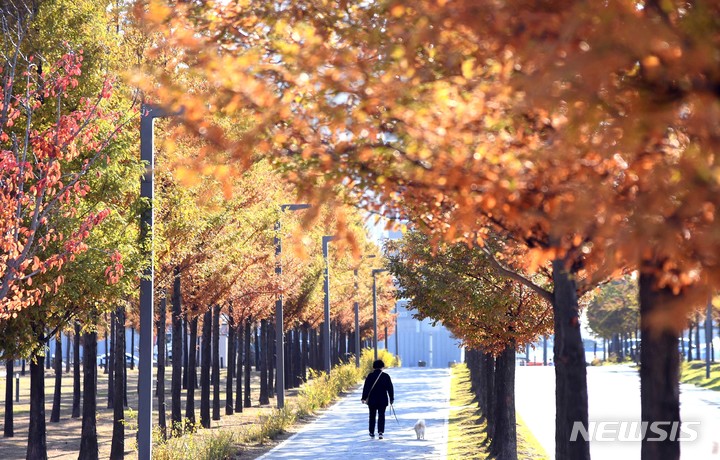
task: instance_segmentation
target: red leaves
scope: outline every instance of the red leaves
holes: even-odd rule
[[[72,89],[78,87],[78,78],[81,74],[82,52],[68,52],[53,65],[47,65],[40,79],[33,71],[24,75],[25,88],[8,79],[1,81],[0,105],[7,113],[0,120],[0,140],[4,145],[0,152],[0,281],[0,320],[11,317],[30,305],[39,304],[46,293],[56,293],[64,279],[60,271],[80,253],[89,249],[86,242],[92,230],[108,216],[109,210],[91,212],[76,224],[61,219],[77,217],[80,200],[90,189],[82,176],[101,155],[108,139],[101,136],[102,128],[107,129],[118,116],[102,109],[102,102],[112,94],[112,81],[106,81],[98,98],[80,100],[76,110],[58,112],[56,119],[49,122],[36,112],[44,102],[56,96],[67,97]],[[11,134],[27,124],[30,119],[30,125],[10,146]],[[116,280],[122,273],[121,264],[116,260],[111,279]],[[64,228],[76,228],[68,233],[56,231],[55,225]],[[75,160],[79,157],[83,159],[80,168]]]
[[[121,278],[124,274],[124,268],[121,262],[122,256],[120,252],[116,250],[110,255],[111,265],[105,269],[105,277],[108,284],[115,284],[119,282]]]

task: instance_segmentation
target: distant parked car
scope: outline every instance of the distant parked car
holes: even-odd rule
[[[101,354],[103,355],[98,355],[97,360],[97,364],[100,366],[104,366],[106,362],[107,356],[107,354]],[[128,365],[130,365],[132,360],[133,360],[133,355],[129,353],[125,353],[125,358],[127,366]],[[139,361],[139,357],[138,356],[134,356],[134,361],[135,365],[137,365]]]

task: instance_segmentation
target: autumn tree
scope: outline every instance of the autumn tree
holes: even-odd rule
[[[600,286],[587,307],[588,326],[600,337],[613,340],[614,352],[623,355],[623,345],[620,341],[637,332],[639,324],[639,312],[637,284],[635,280],[630,277],[625,277]]]
[[[316,193],[318,182],[357,184],[359,199],[365,206],[390,210],[395,200],[414,196],[449,203],[446,237],[476,238],[476,226],[502,228],[536,252],[527,259],[535,263],[553,260],[556,285],[556,336],[571,353],[555,360],[558,379],[558,419],[571,407],[565,421],[558,420],[557,458],[588,458],[588,445],[569,445],[565,431],[573,421],[585,422],[587,412],[574,279],[578,274],[596,282],[614,272],[639,267],[643,350],[657,351],[643,360],[643,421],[678,420],[676,347],[686,309],[708,294],[701,285],[715,280],[717,235],[713,228],[718,186],[712,176],[716,138],[712,125],[715,96],[710,89],[716,79],[712,61],[716,23],[707,20],[718,8],[710,2],[695,2],[690,6],[658,2],[572,2],[561,5],[520,2],[420,2],[411,6],[391,1],[362,5],[298,3],[280,9],[259,2],[210,6],[177,13],[160,2],[150,2],[145,18],[154,25],[168,25],[167,44],[186,49],[177,61],[190,60],[215,83],[211,94],[187,94],[169,81],[161,95],[168,104],[182,100],[199,109],[188,114],[188,123],[246,163],[252,151],[274,157],[306,193]],[[210,127],[200,108],[208,96],[223,106],[254,114],[254,126],[240,142],[232,142]],[[643,443],[643,455],[678,457],[678,442]],[[231,35],[221,24],[235,24],[245,32]]]
[[[515,426],[514,383],[515,351],[526,344],[534,342],[538,336],[549,331],[552,323],[551,295],[540,291],[534,292],[522,284],[497,272],[494,261],[490,261],[487,252],[479,248],[470,248],[465,243],[444,244],[434,249],[428,236],[414,230],[406,234],[403,239],[388,246],[390,257],[390,268],[399,286],[398,297],[410,299],[409,306],[417,311],[416,316],[421,319],[428,318],[440,321],[468,346],[494,357],[494,365],[484,370],[493,374],[494,386],[481,386],[488,394],[480,394],[481,407],[488,421],[489,433],[492,440],[491,451],[498,459],[517,459],[517,452]]]

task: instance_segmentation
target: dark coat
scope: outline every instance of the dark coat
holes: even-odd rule
[[[385,407],[394,402],[394,391],[392,382],[389,375],[380,369],[375,369],[372,373],[367,376],[364,385],[361,399],[367,401],[368,406],[377,407]]]

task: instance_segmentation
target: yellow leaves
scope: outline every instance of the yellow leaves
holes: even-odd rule
[[[475,70],[476,58],[471,58],[464,61],[461,66],[461,70],[463,77],[469,80],[475,76]]]
[[[405,49],[403,46],[397,45],[395,46],[394,46],[390,56],[394,59],[399,60],[405,57]]]
[[[179,167],[175,172],[175,176],[178,181],[184,186],[188,187],[192,187],[197,185],[201,182],[200,175],[193,169],[186,167]]]
[[[172,11],[164,2],[156,1],[151,1],[148,6],[148,11],[143,18],[149,21],[158,24],[163,22],[172,15]]]

